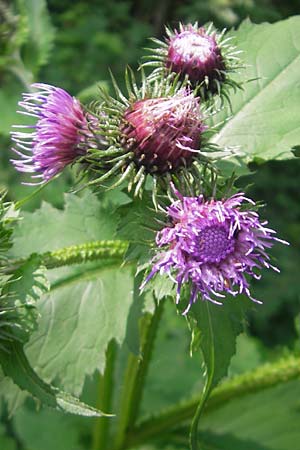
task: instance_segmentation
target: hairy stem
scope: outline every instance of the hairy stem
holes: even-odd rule
[[[290,356],[282,359],[277,362],[266,364],[252,371],[227,380],[212,391],[211,395],[204,408],[204,413],[207,413],[221,406],[230,400],[267,389],[277,385],[300,377],[300,357]],[[130,430],[126,443],[128,448],[159,436],[169,430],[179,425],[183,422],[193,417],[199,403],[199,398],[188,401],[170,408],[161,413],[144,420],[136,427]]]
[[[117,240],[97,241],[89,242],[84,244],[71,246],[50,252],[45,253],[40,255],[42,265],[44,265],[47,269],[51,269],[63,266],[101,260],[103,261],[112,260],[118,260],[121,264],[128,246],[128,242]],[[5,269],[5,273],[12,273],[20,266],[26,262],[26,258],[22,258],[22,259],[11,261],[7,268]]]
[[[108,347],[106,355],[106,365],[105,370],[103,375],[100,375],[98,389],[98,398],[96,408],[105,411],[110,411],[112,406],[112,402],[114,379],[114,375],[115,363],[117,351],[117,346],[115,341],[111,341]],[[97,417],[94,426],[93,441],[92,450],[104,450],[107,448],[108,444],[109,431],[110,421],[102,417],[100,421]]]
[[[145,314],[141,321],[141,354],[138,356],[130,354],[128,358],[123,391],[121,402],[119,426],[116,438],[115,449],[119,450],[127,448],[127,435],[134,426],[139,412],[142,398],[144,383],[147,373],[158,326],[163,310],[163,301],[161,301],[155,310],[153,317],[149,314]]]

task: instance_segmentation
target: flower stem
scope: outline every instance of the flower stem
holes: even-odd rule
[[[114,449],[119,450],[127,448],[127,435],[134,426],[139,413],[142,397],[144,384],[148,369],[152,353],[157,330],[161,317],[163,309],[163,300],[157,306],[153,315],[148,313],[143,316],[140,323],[141,335],[141,352],[139,356],[130,354],[128,358],[123,391],[121,400],[119,425]]]
[[[287,382],[300,377],[300,357],[292,355],[276,362],[263,365],[252,371],[227,380],[212,391],[211,395],[204,408],[204,414],[221,407],[230,400],[271,388],[281,383]],[[138,445],[163,434],[193,417],[199,403],[199,398],[192,399],[169,408],[161,413],[153,416],[140,422],[139,425],[130,430],[126,443],[128,448]]]
[[[46,182],[45,182],[42,184],[36,189],[27,196],[23,198],[15,203],[15,209],[18,209],[22,207],[22,206],[33,198],[37,195],[51,182],[56,178],[58,178],[58,176],[56,176],[54,177]]]
[[[192,420],[190,431],[189,442],[190,440],[190,446],[191,450],[198,450],[198,424],[206,403],[209,397],[211,390],[211,383],[209,379],[208,379],[205,385],[200,401],[198,405],[195,413]]]
[[[215,354],[213,338],[213,330],[211,316],[209,312],[209,305],[207,301],[206,303],[207,313],[209,329],[210,343],[210,358],[209,356],[210,363],[207,368],[207,376],[206,381],[202,395],[194,416],[192,420],[189,438],[189,441],[191,450],[199,450],[198,443],[198,429],[199,421],[207,401],[210,395],[213,386],[215,366]]]
[[[103,375],[99,377],[98,394],[98,400],[95,408],[105,411],[110,411],[112,406],[112,402],[114,379],[114,375],[115,363],[117,351],[117,346],[115,341],[111,341],[108,347],[106,354],[106,365],[105,370]],[[92,450],[106,450],[108,442],[110,421],[102,417],[95,419]]]

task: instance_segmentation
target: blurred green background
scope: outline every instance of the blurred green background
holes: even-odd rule
[[[8,197],[12,200],[18,200],[30,194],[33,188],[21,184],[21,176],[12,167],[9,161],[11,157],[9,134],[12,124],[23,120],[15,114],[17,101],[31,82],[38,81],[60,86],[87,103],[97,94],[97,86],[100,82],[110,88],[109,67],[122,87],[125,65],[136,67],[149,43],[148,38],[152,36],[162,38],[165,24],[175,28],[178,22],[198,21],[200,25],[212,20],[218,28],[237,27],[243,19],[249,17],[254,22],[273,22],[300,13],[299,0],[212,0],[208,1],[194,0],[162,0],[118,1],[92,0],[86,1],[64,0],[0,0],[0,158],[0,186],[8,190]],[[250,361],[236,362],[233,366],[237,372],[243,368],[251,367],[251,354],[254,361],[260,361],[260,354],[276,355],[283,347],[295,348],[298,344],[299,332],[300,278],[298,274],[300,265],[300,192],[299,185],[300,159],[285,162],[273,162],[260,166],[251,166],[252,174],[238,181],[239,187],[249,186],[248,195],[257,200],[263,200],[266,204],[263,213],[281,237],[291,243],[290,248],[279,245],[273,250],[282,274],[265,273],[263,279],[255,287],[255,296],[264,300],[264,306],[249,318],[249,339],[247,345],[242,340],[240,345],[248,349]],[[31,417],[27,410],[26,420],[19,414],[13,426],[10,421],[5,421],[5,429],[16,428],[10,434],[23,436],[20,440],[8,441],[4,450],[25,449],[44,449],[49,448],[39,442],[28,446]],[[165,329],[159,339],[161,351],[156,363],[161,371],[165,371],[163,353],[171,340],[180,342],[186,349],[189,341],[184,328],[177,327],[173,313],[168,312]],[[43,191],[41,195],[25,207],[32,210],[39,206],[41,197],[58,207],[62,207],[63,195],[71,186],[71,174],[67,172]],[[89,442],[88,432],[78,419],[60,418],[52,412],[47,412],[40,416],[40,421],[49,422],[55,431],[65,420],[70,428],[76,421],[76,427],[83,427],[82,442]],[[160,382],[150,373],[150,393],[144,402],[162,401],[156,390]],[[264,343],[251,353],[252,345],[256,347],[258,338]],[[170,388],[169,397],[175,399],[178,393]],[[196,377],[191,367],[191,377]]]

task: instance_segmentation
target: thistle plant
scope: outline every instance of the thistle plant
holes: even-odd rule
[[[63,412],[96,417],[92,434],[89,428],[81,442],[95,450],[125,450],[153,443],[154,448],[164,449],[168,445],[199,450],[216,447],[217,438],[224,440],[224,449],[259,448],[246,438],[218,431],[218,415],[228,407],[238,398],[246,412],[249,396],[284,383],[288,386],[299,376],[299,357],[295,354],[283,355],[284,359],[232,379],[228,369],[236,348],[237,336],[244,330],[250,310],[262,311],[269,299],[256,296],[256,287],[269,268],[277,273],[271,281],[279,284],[280,259],[274,263],[273,245],[289,243],[279,238],[264,216],[259,201],[251,199],[237,183],[246,184],[239,176],[249,174],[248,162],[260,160],[265,145],[267,159],[273,150],[261,130],[265,123],[253,110],[265,81],[250,73],[241,76],[240,67],[251,72],[246,50],[255,32],[261,42],[268,42],[259,27],[247,24],[237,32],[219,32],[213,25],[181,24],[173,31],[168,28],[165,42],[154,39],[157,47],[135,75],[130,68],[125,73],[126,94],[112,77],[113,94],[102,88],[92,103],[86,105],[59,87],[41,83],[32,84],[19,103],[21,113],[33,121],[12,129],[12,150],[18,155],[11,161],[17,171],[30,174],[32,183],[41,185],[24,199],[9,205],[0,200],[0,357],[3,374],[41,403]],[[151,359],[156,357],[155,341],[162,338],[158,330],[161,323],[165,326],[164,310],[177,312],[175,333],[187,323],[191,338],[190,352],[197,370],[197,396],[161,411],[147,407],[143,392],[151,383]],[[65,194],[65,208],[57,209],[44,203],[36,212],[22,212],[23,205],[62,175],[66,166],[77,168],[71,192]],[[176,386],[185,384],[188,368],[182,376],[178,357],[183,340],[180,336],[176,350],[168,340],[168,351],[172,356],[171,366],[176,368]],[[93,408],[77,399],[88,375],[95,400]],[[282,61],[271,73],[281,70],[287,76],[291,62]],[[281,134],[281,142],[297,145],[288,126],[287,136]],[[21,220],[7,222],[7,211],[18,211]],[[269,94],[262,112],[273,111]],[[91,375],[97,371],[101,373],[95,388]],[[236,89],[251,77],[254,82],[245,84],[243,94]],[[245,60],[240,62],[239,35]],[[276,135],[272,114],[270,137]],[[279,119],[287,124],[289,115],[284,113]],[[154,365],[157,378],[165,373]],[[240,152],[228,153],[228,147],[237,147]],[[110,414],[117,414],[112,424]],[[231,45],[235,33],[236,47]]]

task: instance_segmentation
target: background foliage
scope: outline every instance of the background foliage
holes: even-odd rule
[[[10,166],[9,133],[12,124],[22,120],[15,112],[20,95],[32,81],[37,80],[60,86],[87,102],[97,91],[97,84],[110,85],[108,70],[110,66],[121,86],[125,66],[129,64],[134,67],[143,54],[149,36],[161,37],[164,24],[176,25],[179,20],[203,23],[211,20],[219,27],[236,27],[248,16],[255,22],[274,22],[300,12],[297,1],[264,0],[158,1],[126,1],[18,0],[12,1],[0,0],[0,138],[1,154],[0,185],[9,190],[10,199],[18,200],[29,193],[30,188],[20,185],[20,176]],[[240,187],[250,185],[249,195],[257,200],[265,199],[264,214],[282,237],[291,243],[290,249],[279,245],[274,251],[282,271],[273,284],[274,274],[267,273],[255,287],[255,296],[265,300],[264,306],[250,313],[247,332],[238,338],[237,353],[230,366],[230,374],[239,374],[256,367],[265,360],[271,361],[288,349],[299,349],[299,302],[300,226],[299,159],[262,164],[263,156],[251,165],[252,174],[239,178]],[[113,317],[118,308],[117,297],[108,299],[107,304],[98,302],[90,308],[91,316],[80,321],[77,315],[80,305],[108,284],[117,283],[122,292],[124,316],[134,317],[136,313],[128,288],[134,289],[131,270],[123,271],[117,281],[108,268],[99,279],[80,280],[78,284],[66,283],[62,290],[52,291],[50,303],[44,298],[38,302],[38,310],[44,320],[27,349],[28,355],[35,360],[45,381],[64,382],[64,388],[80,395],[83,386],[82,398],[91,405],[98,406],[99,373],[95,369],[103,369],[105,355],[98,350],[110,336],[97,326],[97,317]],[[278,386],[250,397],[246,413],[240,398],[206,415],[201,439],[210,450],[292,450],[299,436],[294,424],[299,422],[299,406],[295,394],[300,382],[292,381],[283,386]],[[76,199],[62,194],[72,185],[72,175],[67,173],[43,191],[42,197],[46,201],[36,215],[31,213],[41,205],[41,196],[28,203],[22,227],[17,233],[12,255],[24,256],[36,250],[45,251],[94,239],[110,238],[117,224],[109,220],[108,212],[117,204],[127,203],[125,197],[109,198],[100,204],[96,197]],[[4,378],[0,384],[10,394],[1,403],[0,447],[6,450],[49,450],[54,448],[68,450],[97,449],[97,419],[87,419],[69,416],[44,408],[36,414],[36,405],[14,386]],[[149,414],[200,391],[201,385],[201,362],[196,357],[188,359],[189,335],[184,319],[177,316],[171,304],[167,303],[162,325],[154,349],[153,363],[146,381],[146,390],[141,407],[142,413]],[[118,333],[124,354],[137,346],[137,331],[129,323],[115,324],[111,322],[106,325]],[[169,449],[186,449],[186,430],[178,430],[171,436],[166,436],[158,448]],[[60,374],[59,361],[42,359],[46,352],[56,354],[58,345],[62,348],[58,358],[68,359],[68,371]],[[53,274],[52,284],[63,282],[77,275],[76,266]],[[88,378],[75,363],[78,340],[83,346],[81,354],[90,369]],[[69,236],[61,232],[66,226],[70,227],[75,216],[83,216],[88,220]],[[48,325],[48,317],[61,321],[61,334],[52,336]],[[95,335],[81,339],[94,318]],[[121,387],[124,362],[119,360],[117,383]],[[37,235],[27,239],[33,224],[38,228]],[[40,340],[46,337],[48,349],[41,351]],[[258,428],[257,424],[269,421],[269,428]],[[88,269],[94,274],[98,267],[92,262]],[[44,226],[53,219],[52,232]],[[270,411],[278,411],[278,415],[270,418]],[[69,301],[55,301],[57,295]],[[145,299],[145,309],[152,309]],[[147,446],[143,450],[150,450],[155,447]],[[49,247],[41,248],[45,241]],[[270,436],[270,429],[277,431]]]

